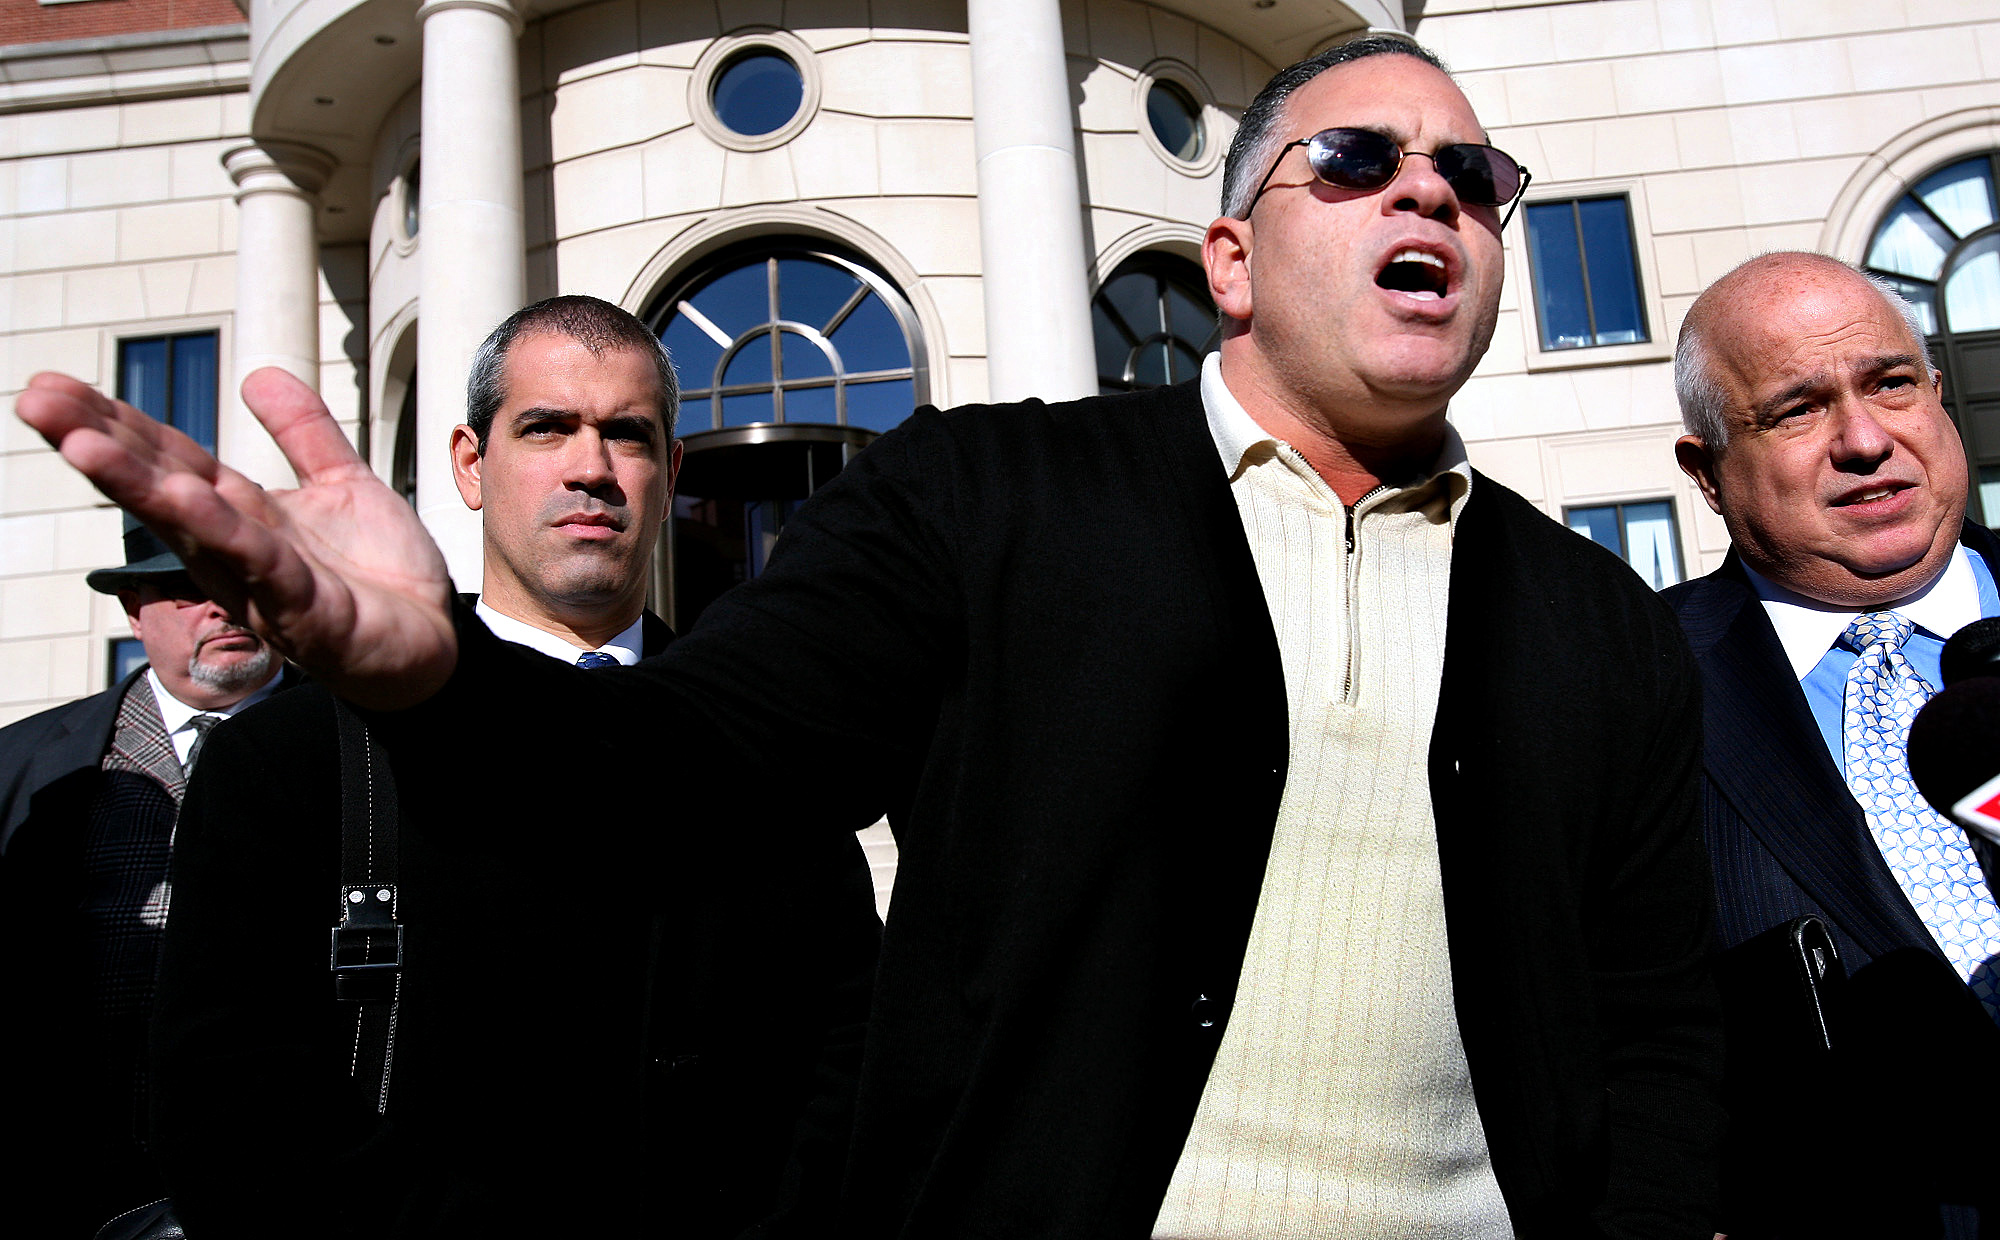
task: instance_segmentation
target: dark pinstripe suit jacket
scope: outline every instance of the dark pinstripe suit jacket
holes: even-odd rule
[[[1992,1101],[1972,1084],[2000,1064],[2000,1036],[1953,974],[1884,861],[1817,727],[1768,617],[1733,551],[1721,570],[1667,591],[1702,671],[1705,737],[1702,819],[1716,882],[1719,944],[1728,950],[1799,915],[1815,914],[1827,924],[1849,975],[1831,1057],[1814,1057],[1809,1047],[1781,1045],[1764,1012],[1732,1011],[1732,1061],[1757,1069],[1737,1074],[1730,1186],[1732,1236],[1841,1234],[1864,1230],[1896,1236],[1977,1235],[1970,1211],[1940,1205],[1993,1197],[1995,1139],[1984,1117]],[[2000,578],[2000,539],[1969,523],[1962,537]],[[1772,977],[1753,977],[1753,990],[1782,984]]]

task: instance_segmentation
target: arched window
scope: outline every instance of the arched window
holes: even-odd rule
[[[851,257],[825,247],[779,245],[728,253],[692,272],[656,304],[652,323],[671,353],[683,386],[683,433],[768,423],[856,426],[879,432],[893,427],[928,397],[928,380],[914,314],[893,283]]]
[[[1123,392],[1177,383],[1197,376],[1203,355],[1217,348],[1221,332],[1201,267],[1188,260],[1159,251],[1144,251],[1119,264],[1092,301],[1092,317],[1101,392]]]
[[[1868,269],[1891,280],[1920,311],[1937,366],[1944,372],[1944,402],[1960,426],[1976,485],[1974,519],[2000,519],[2000,195],[2000,152],[1990,152],[1954,162],[1928,174],[1891,207],[1872,237],[1865,261]]]
[[[647,318],[671,352],[683,389],[679,434],[686,446],[662,568],[660,609],[683,632],[716,595],[760,573],[783,527],[800,504],[878,434],[897,425],[929,397],[924,348],[914,312],[894,283],[852,254],[804,241],[762,242],[721,252],[668,287]]]

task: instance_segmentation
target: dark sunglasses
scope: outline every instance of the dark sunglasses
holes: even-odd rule
[[[1431,153],[1405,152],[1391,138],[1371,130],[1351,128],[1330,128],[1282,147],[1242,215],[1246,219],[1291,148],[1305,146],[1310,167],[1319,181],[1342,189],[1373,190],[1386,186],[1396,177],[1404,160],[1414,154],[1428,158],[1462,203],[1509,208],[1500,225],[1504,229],[1532,175],[1526,167],[1495,147],[1478,144],[1448,144]]]

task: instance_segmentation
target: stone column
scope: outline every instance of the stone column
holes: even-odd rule
[[[218,427],[218,457],[264,486],[292,486],[296,479],[276,447],[241,402],[240,381],[252,371],[269,365],[285,369],[316,389],[319,381],[319,263],[315,223],[317,194],[335,165],[332,157],[313,148],[293,143],[267,142],[237,146],[225,151],[222,161],[237,187],[235,199],[239,209],[232,361],[229,386]]]
[[[967,0],[990,400],[1003,401],[1025,398],[1068,399],[1098,392],[1090,313],[1088,275],[1074,134],[1076,120],[1065,58],[1060,0]]]
[[[417,507],[442,548],[460,590],[477,590],[481,578],[478,516],[465,510],[451,480],[447,450],[449,428],[463,420],[466,376],[478,345],[500,321],[523,305],[526,293],[522,155],[517,40],[523,23],[519,11],[507,0],[426,0],[417,11],[424,39],[421,105],[417,459]]]

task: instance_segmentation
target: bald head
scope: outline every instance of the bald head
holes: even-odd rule
[[[1805,282],[1846,277],[1868,285],[1904,322],[1913,351],[1922,358],[1925,369],[1933,369],[1918,311],[1884,280],[1864,273],[1837,258],[1809,252],[1781,251],[1757,256],[1737,266],[1704,291],[1690,308],[1682,324],[1674,359],[1674,383],[1685,430],[1718,451],[1727,444],[1728,430],[1722,407],[1722,390],[1715,372],[1715,353],[1712,345],[1738,316],[1774,299],[1781,299]]]
[[[1967,468],[1956,427],[1942,405],[1937,379],[1910,308],[1846,264],[1816,254],[1766,254],[1739,267],[1705,292],[1687,314],[1676,359],[1676,380],[1689,430],[1676,444],[1676,458],[1729,528],[1733,547],[1750,568],[1803,596],[1847,609],[1892,605],[1936,581],[1958,544],[1967,493]]]

